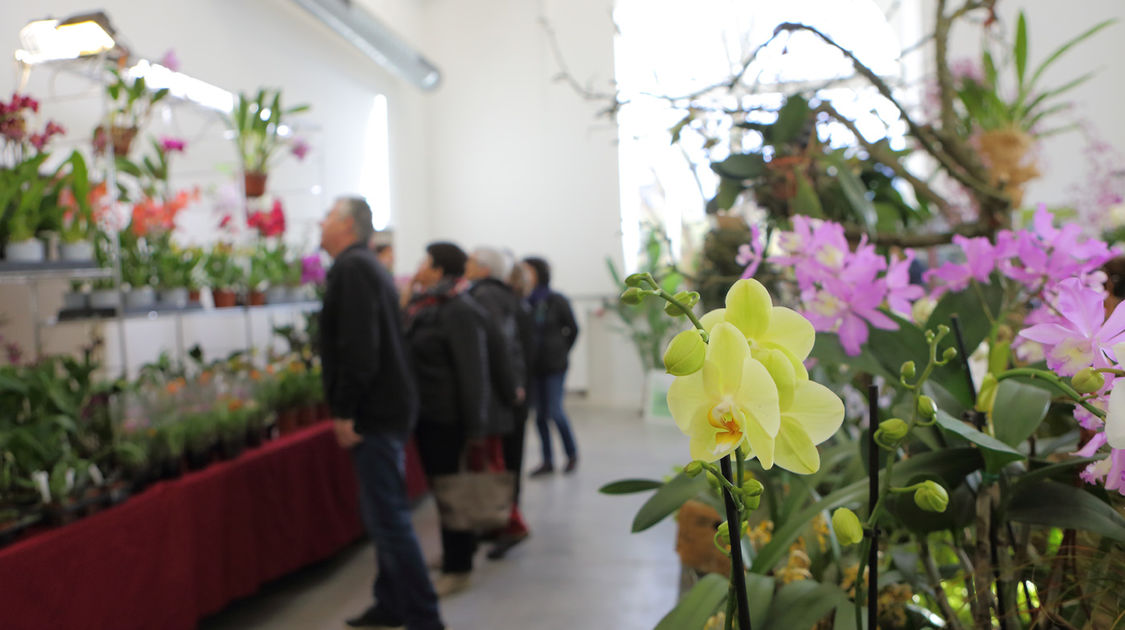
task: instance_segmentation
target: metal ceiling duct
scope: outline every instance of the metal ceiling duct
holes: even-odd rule
[[[440,82],[441,74],[436,67],[369,12],[347,0],[292,0],[297,4],[312,14],[382,66],[424,90],[434,90]]]

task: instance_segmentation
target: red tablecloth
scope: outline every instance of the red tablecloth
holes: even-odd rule
[[[252,593],[263,583],[334,553],[362,535],[351,459],[335,443],[329,423],[321,423],[245,453],[240,457],[153,487],[117,506],[57,530],[47,531],[0,550],[0,627],[5,630],[190,629],[203,616],[217,611],[234,599]],[[412,490],[419,492],[415,467]]]

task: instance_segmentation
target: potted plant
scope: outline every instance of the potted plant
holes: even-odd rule
[[[113,79],[106,84],[106,92],[110,100],[110,109],[107,121],[112,149],[115,156],[124,157],[128,155],[132,143],[139,129],[147,120],[151,114],[153,106],[168,95],[168,89],[164,88],[150,92],[143,76],[133,79],[127,78],[118,67],[110,67],[108,71]],[[100,153],[106,146],[106,125],[101,125],[95,129],[94,141],[95,149]]]
[[[183,431],[185,461],[190,470],[199,470],[211,463],[214,454],[217,441],[217,412],[212,410],[190,414],[178,421]]]
[[[90,294],[87,290],[88,284],[80,280],[72,280],[70,283],[70,291],[63,294],[63,310],[73,312],[85,312],[89,307]]]
[[[160,305],[164,308],[182,309],[188,306],[190,299],[190,289],[193,285],[193,274],[202,259],[202,251],[197,248],[182,249],[173,244],[169,247],[156,251],[157,283],[160,293]]]
[[[307,111],[309,105],[300,105],[288,108],[282,106],[280,89],[262,88],[255,95],[240,94],[229,121],[236,134],[238,150],[244,175],[244,187],[246,198],[260,197],[264,192],[271,158],[275,156],[276,152],[289,141],[288,127],[283,124],[283,120],[290,115]]]
[[[125,296],[125,308],[133,310],[140,310],[153,307],[156,302],[156,294],[153,285],[155,279],[154,266],[154,253],[143,236],[139,236],[139,232],[133,223],[129,229],[119,232],[121,259],[121,273],[123,282],[130,286]]]
[[[237,303],[237,296],[236,289],[241,285],[244,273],[234,257],[233,250],[229,244],[219,243],[212,247],[204,262],[204,269],[212,294],[214,306],[220,308],[234,307]]]
[[[105,196],[106,186],[102,183],[92,188],[89,186],[87,165],[82,155],[74,151],[68,160],[70,167],[58,198],[60,246],[59,251],[60,259],[65,261],[86,262],[93,262],[95,257],[94,246],[94,237],[97,229],[94,208]]]
[[[267,289],[273,285],[270,272],[271,260],[271,254],[264,242],[258,241],[251,253],[247,278],[247,305],[256,306],[264,305],[267,301]]]

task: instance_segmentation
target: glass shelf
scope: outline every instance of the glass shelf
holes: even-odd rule
[[[70,262],[66,261],[32,262],[27,263],[0,261],[0,284],[19,284],[48,279],[79,279],[104,278],[112,276],[112,270],[93,266],[90,261],[82,261]]]
[[[321,310],[321,301],[306,301],[302,302],[271,304],[256,306],[242,306],[222,308],[208,308],[196,307],[142,310],[127,310],[120,318],[126,320],[143,320],[154,321],[197,316],[209,317],[229,315],[244,315],[259,312],[269,313],[296,312],[306,313]],[[48,327],[75,324],[97,324],[117,321],[117,316],[76,317],[61,319],[55,316],[43,320],[42,325]]]

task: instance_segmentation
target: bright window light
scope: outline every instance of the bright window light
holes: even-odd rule
[[[364,156],[361,168],[359,191],[366,199],[371,208],[374,228],[381,231],[390,225],[392,216],[391,209],[388,108],[386,96],[379,94],[374,97],[366,126]]]
[[[180,99],[194,102],[205,107],[224,113],[232,111],[235,99],[230,92],[190,76],[171,70],[164,66],[145,60],[141,60],[126,72],[133,79],[143,77],[148,88],[154,90],[167,88],[171,95]]]

